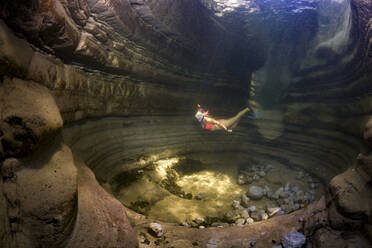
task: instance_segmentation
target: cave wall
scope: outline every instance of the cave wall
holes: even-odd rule
[[[294,123],[296,122],[305,125],[312,123],[319,126],[332,126],[339,129],[357,136],[361,136],[366,121],[371,113],[370,80],[372,71],[371,62],[371,21],[372,16],[369,10],[372,6],[369,1],[350,0],[351,18],[350,40],[342,53],[335,57],[337,61],[332,61],[327,63],[310,67],[298,72],[297,77],[293,80],[289,86],[288,92],[284,99],[286,106],[286,120]],[[296,117],[301,115],[303,118]]]
[[[0,36],[1,108],[1,185],[3,193],[0,199],[1,236],[4,247],[64,246],[77,247],[83,242],[88,247],[96,243],[119,248],[122,241],[129,247],[135,247],[137,241],[127,219],[124,208],[99,186],[85,161],[101,181],[109,181],[122,170],[145,165],[140,162],[169,156],[194,152],[226,151],[247,152],[258,158],[270,156],[291,166],[320,167],[314,174],[322,179],[323,174],[334,174],[347,167],[361,148],[361,131],[370,107],[368,83],[371,77],[370,23],[372,6],[368,1],[356,0],[351,1],[353,46],[351,59],[330,71],[321,67],[317,74],[303,73],[290,87],[285,103],[286,109],[284,121],[268,116],[262,118],[261,123],[244,120],[227,142],[225,133],[205,133],[191,117],[196,103],[214,106],[213,112],[227,116],[246,103],[249,93],[250,73],[262,65],[264,55],[248,63],[245,78],[235,77],[223,60],[236,46],[236,40],[229,40],[230,32],[196,1],[176,1],[6,1],[1,6]],[[361,215],[354,216],[354,210],[347,212],[348,217],[359,220],[357,227],[370,228],[365,222],[367,207]],[[68,192],[59,192],[60,183],[49,178],[54,172],[59,180],[69,177]],[[263,128],[267,132],[277,131],[279,125],[284,130],[274,139],[264,139],[259,131]],[[58,118],[57,125],[39,118],[51,113]],[[39,193],[49,202],[38,201],[40,195],[27,199],[28,194]],[[186,8],[198,16],[184,16],[179,13]],[[332,189],[327,200],[330,205],[338,190]],[[40,97],[52,101],[41,105],[35,100]],[[34,116],[27,115],[27,107],[36,112]],[[62,119],[66,128],[61,139]],[[345,211],[342,204],[336,213]],[[262,123],[275,123],[265,128]],[[369,184],[367,178],[360,187]],[[320,205],[326,209],[324,198]],[[209,35],[199,36],[207,30]],[[32,94],[35,89],[41,96]],[[54,107],[45,110],[44,105]],[[101,239],[93,241],[97,234]],[[21,98],[25,104],[18,104]]]

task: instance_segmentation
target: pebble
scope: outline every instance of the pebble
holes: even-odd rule
[[[267,208],[268,213],[270,217],[273,216],[278,213],[281,209],[280,207],[275,207],[271,208]]]
[[[197,218],[193,221],[198,224],[199,225],[200,225],[205,222],[205,219],[200,217]]]
[[[246,224],[253,224],[254,223],[254,219],[250,218],[247,218],[246,220]]]
[[[240,174],[238,177],[237,182],[238,185],[242,185],[246,183],[244,175]]]
[[[294,205],[293,203],[292,208],[294,211],[300,209],[300,205],[297,203],[295,204]]]
[[[251,218],[256,221],[260,221],[260,216],[258,212],[255,212],[251,214]]]
[[[285,191],[281,191],[279,195],[280,198],[288,198],[289,197],[289,193]]]
[[[206,248],[217,248],[218,246],[218,241],[213,239],[212,239],[208,241],[206,245]]]
[[[150,223],[149,228],[152,232],[153,233],[158,237],[161,237],[163,234],[163,229],[161,224],[157,223]]]
[[[306,242],[306,237],[301,233],[294,231],[286,234],[281,240],[282,246],[285,248],[301,248]]]
[[[283,190],[288,192],[290,189],[290,183],[289,182],[287,183],[286,184],[284,188],[285,189]]]
[[[250,186],[248,190],[247,195],[251,198],[255,200],[260,200],[263,196],[263,189],[261,187],[257,186],[253,186],[255,185],[251,186]]]
[[[251,241],[250,244],[251,248],[252,247],[256,245],[256,241]]]
[[[190,223],[186,222],[181,222],[180,224],[181,226],[190,227],[191,226]]]
[[[298,179],[302,179],[304,177],[304,173],[301,171],[300,171],[297,176],[296,178]]]
[[[299,191],[299,187],[297,186],[293,186],[292,188],[292,192],[297,193]]]
[[[235,209],[239,209],[240,205],[240,202],[236,200],[233,200],[232,207]]]
[[[235,223],[237,226],[241,226],[245,224],[245,219],[241,218],[239,218],[239,219],[235,221]]]
[[[200,193],[194,198],[197,200],[202,200],[204,197],[202,193]]]
[[[261,171],[257,174],[261,177],[265,177],[266,175],[267,174],[263,171]]]
[[[249,214],[247,209],[243,209],[240,213],[240,215],[241,217],[247,219],[245,218],[249,218]]]
[[[267,213],[262,213],[261,216],[261,220],[267,220],[269,217]]]
[[[254,206],[249,207],[249,210],[251,213],[256,211],[257,210],[256,206],[252,205]]]
[[[204,229],[206,227],[204,226],[199,226],[199,229]]]
[[[250,198],[248,197],[244,194],[242,194],[241,197],[241,205],[246,208],[250,207],[249,206],[249,204]]]

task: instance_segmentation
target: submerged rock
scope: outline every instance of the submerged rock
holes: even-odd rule
[[[242,194],[241,197],[241,205],[246,208],[250,207],[249,206],[249,201],[250,201],[249,197],[248,197],[244,194]]]
[[[278,213],[281,209],[280,207],[275,207],[271,208],[267,208],[268,214],[270,217],[273,216]]]
[[[256,211],[257,210],[256,206],[251,206],[249,209],[249,210],[251,213]]]
[[[247,195],[251,198],[255,200],[259,200],[263,197],[264,193],[263,189],[261,187],[257,186],[250,186],[248,190]]]
[[[232,207],[235,209],[239,209],[240,207],[240,202],[236,200],[234,200],[232,204]]]
[[[150,233],[157,236],[157,237],[161,237],[163,234],[163,229],[161,224],[157,223],[150,223],[149,227]]]
[[[237,183],[238,185],[242,185],[246,183],[245,176],[241,174],[239,176],[238,174]]]
[[[236,220],[235,223],[236,225],[241,226],[245,224],[245,219],[244,218],[240,218]]]
[[[261,219],[261,217],[259,213],[258,212],[254,212],[251,214],[251,218],[256,221],[260,221]]]
[[[254,223],[254,219],[252,218],[247,218],[246,220],[246,224],[253,224]]]
[[[306,242],[306,237],[301,233],[294,231],[295,232],[290,232],[285,235],[281,240],[281,242],[284,248],[301,248]]]
[[[261,171],[257,174],[261,177],[265,177],[266,175],[267,174],[263,171]]]
[[[262,221],[263,220],[267,220],[269,217],[267,213],[261,213],[260,217]]]
[[[240,211],[240,215],[241,217],[247,219],[245,218],[249,218],[249,214],[247,209],[244,209]]]
[[[193,221],[199,225],[203,224],[204,222],[205,224],[205,219],[200,217],[197,218]]]

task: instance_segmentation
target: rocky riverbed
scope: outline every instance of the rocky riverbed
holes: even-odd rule
[[[247,155],[241,154],[224,153],[220,154],[194,154],[187,157],[175,157],[156,161],[150,166],[123,174],[117,184],[105,184],[106,189],[111,190],[121,202],[128,207],[151,218],[168,222],[179,223],[184,226],[202,228],[210,226],[221,227],[232,225],[245,225],[264,220],[279,215],[287,214],[296,210],[303,208],[321,196],[324,192],[323,183],[304,169],[295,169],[275,161],[264,160],[260,161],[250,159]]]

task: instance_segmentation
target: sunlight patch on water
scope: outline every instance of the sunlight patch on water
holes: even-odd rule
[[[237,194],[241,193],[242,189],[236,185],[236,183],[232,181],[230,177],[225,174],[218,173],[209,171],[204,171],[196,173],[191,175],[187,175],[180,178],[177,182],[177,184],[188,192],[196,193],[200,193],[219,196],[226,194]]]
[[[165,178],[167,175],[167,169],[171,168],[176,164],[179,162],[179,158],[172,158],[168,159],[165,159],[159,160],[155,162],[154,161],[155,167],[155,169],[158,174],[161,178]]]

